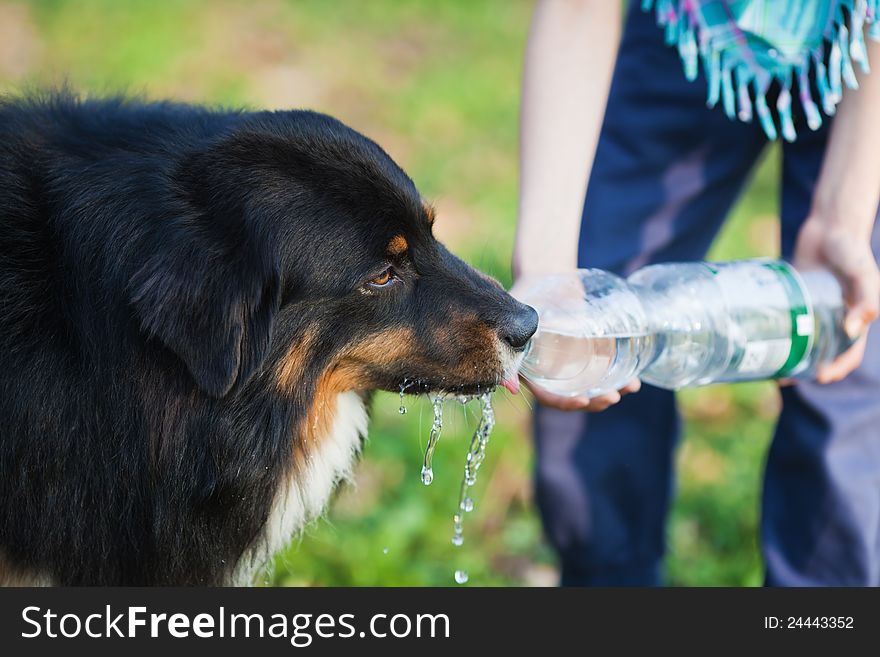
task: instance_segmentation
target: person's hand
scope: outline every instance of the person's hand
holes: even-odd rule
[[[841,283],[846,307],[844,329],[851,339],[858,338],[854,345],[832,362],[820,367],[815,375],[818,383],[829,383],[840,380],[856,369],[863,359],[868,327],[880,315],[880,271],[871,248],[870,237],[843,226],[834,226],[815,216],[806,221],[799,232],[794,255],[794,266],[804,270],[824,268],[832,272]]]
[[[544,406],[566,411],[578,411],[597,412],[602,411],[619,402],[623,395],[638,391],[642,385],[639,379],[634,379],[618,391],[592,397],[581,396],[573,397],[568,397],[556,395],[543,390],[523,378],[523,383],[531,392],[537,402]]]
[[[636,392],[643,386],[640,380],[634,379],[617,391],[591,397],[580,395],[576,397],[568,397],[561,395],[556,395],[541,388],[522,377],[523,382],[540,405],[565,411],[586,411],[593,412],[602,411],[620,401],[621,397],[632,392]],[[534,276],[564,275],[570,274],[575,270],[573,266],[569,268],[562,268],[558,271],[519,276],[510,290],[510,294],[524,303],[528,303],[529,299],[523,293],[533,281]],[[579,286],[562,286],[561,294],[570,293],[569,302],[573,307],[583,302],[583,296]],[[559,297],[558,302],[565,306],[566,302],[564,297]],[[556,290],[557,296],[561,290]]]

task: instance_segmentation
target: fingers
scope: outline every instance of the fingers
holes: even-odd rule
[[[623,395],[632,393],[640,391],[641,386],[641,382],[638,378],[634,378],[623,387],[619,392]]]
[[[856,338],[865,332],[869,324],[875,320],[880,314],[880,274],[873,262],[847,278],[846,285],[848,307],[845,322],[845,331],[850,338]]]
[[[866,345],[866,334],[869,326],[880,314],[880,272],[872,255],[869,253],[858,258],[854,258],[849,270],[844,275],[844,284],[847,310],[844,322],[844,330],[850,339],[858,339],[853,346],[829,364],[819,367],[816,374],[816,381],[824,384],[841,380],[858,367],[864,356]]]
[[[832,362],[819,367],[816,372],[816,380],[820,383],[829,383],[840,380],[859,366],[865,351],[865,336],[869,326],[880,314],[880,271],[869,240],[849,229],[832,228],[820,221],[808,219],[800,231],[795,253],[795,264],[807,268],[819,267],[831,271],[838,279],[842,287],[846,309],[844,320],[844,329],[848,337],[856,343]]]
[[[869,241],[855,238],[850,232],[827,231],[820,239],[820,251],[817,264],[828,269],[837,276],[841,283],[847,308],[844,327],[846,332],[851,339],[857,338],[865,332],[869,324],[880,316],[880,271]]]
[[[617,398],[609,397],[609,395],[604,395],[600,397],[591,398],[586,396],[566,397],[554,394],[529,386],[532,391],[535,398],[541,405],[565,411],[590,411],[603,410],[620,399],[619,393],[613,393]]]
[[[822,268],[829,270],[838,277],[843,288],[847,309],[845,328],[850,338],[856,338],[864,332],[868,324],[876,319],[880,313],[880,272],[867,235],[850,227],[830,224],[819,217],[811,217],[805,221],[799,233],[795,250],[795,265],[803,269]]]
[[[541,405],[565,411],[577,411],[600,412],[619,402],[623,394],[628,394],[638,391],[642,385],[638,379],[634,379],[619,391],[591,397],[585,396],[567,397],[553,394],[534,386],[530,382],[525,381],[526,386],[532,393],[536,401]]]
[[[866,342],[866,336],[863,336],[849,349],[832,362],[821,366],[817,369],[816,376],[816,382],[823,384],[832,383],[841,380],[858,367],[862,360],[865,352]]]
[[[618,391],[609,393],[591,398],[589,407],[584,409],[591,412],[600,412],[617,403],[621,400],[621,395]]]

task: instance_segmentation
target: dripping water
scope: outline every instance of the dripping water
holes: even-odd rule
[[[400,395],[400,405],[398,411],[400,415],[406,414],[407,410],[404,404],[404,399],[405,391],[416,383],[415,381],[411,381],[407,378],[404,379],[400,386],[399,397]]]
[[[494,410],[491,403],[491,392],[486,392],[471,396],[460,395],[455,398],[464,406],[474,399],[479,400],[481,407],[479,422],[472,436],[466,456],[463,476],[459,491],[458,502],[453,519],[453,527],[452,544],[457,547],[463,545],[463,515],[472,512],[475,506],[471,493],[472,486],[476,485],[478,472],[485,458],[488,442],[495,423]],[[425,451],[421,474],[421,480],[424,485],[430,485],[433,480],[432,460],[434,452],[442,430],[442,396],[431,396],[433,415],[432,425]],[[469,578],[465,570],[455,570],[454,580],[459,584],[465,584]],[[400,414],[407,412],[402,402],[404,392],[411,384],[405,380],[400,389],[401,399]]]
[[[442,397],[438,396],[432,397],[433,416],[433,420],[431,429],[426,447],[421,474],[421,480],[424,485],[430,485],[433,480],[432,460],[434,451],[441,434],[442,428]]]
[[[474,500],[470,495],[471,489],[477,482],[477,474],[485,458],[486,450],[490,436],[495,424],[494,410],[491,404],[491,393],[487,392],[480,395],[481,411],[480,419],[472,437],[466,457],[463,476],[459,491],[458,505],[453,518],[453,530],[452,543],[457,547],[463,545],[463,518],[462,513],[471,513],[474,509]]]

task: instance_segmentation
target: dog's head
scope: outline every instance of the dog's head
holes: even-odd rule
[[[511,298],[497,283],[449,253],[431,234],[435,216],[404,172],[376,144],[329,117],[308,112],[245,114],[208,145],[194,149],[173,173],[180,199],[180,211],[146,246],[130,287],[130,299],[142,328],[181,359],[199,388],[217,398],[267,375],[284,389],[325,384],[335,391],[382,389],[396,391],[405,384],[408,392],[441,391],[476,393],[513,380],[519,354],[538,324],[535,311]]]

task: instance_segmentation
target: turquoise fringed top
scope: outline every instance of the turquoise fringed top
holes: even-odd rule
[[[790,142],[797,137],[792,119],[792,83],[797,80],[798,96],[810,129],[817,130],[823,120],[810,88],[809,75],[813,69],[819,94],[819,101],[826,115],[833,115],[842,95],[843,84],[857,89],[854,62],[866,73],[869,69],[864,34],[880,42],[880,0],[655,0],[642,0],[642,10],[655,10],[658,24],[665,29],[667,44],[677,45],[687,79],[695,80],[701,60],[708,82],[708,104],[711,108],[721,101],[727,116],[749,122],[755,113],[769,139],[777,139],[777,127],[765,95],[774,81],[780,83],[776,106],[781,135]]]

